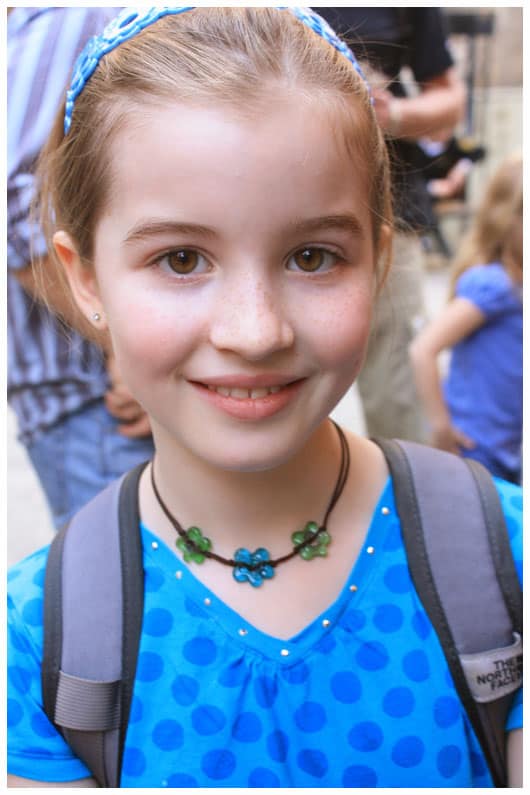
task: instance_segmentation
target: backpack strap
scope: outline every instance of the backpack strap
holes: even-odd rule
[[[394,490],[411,576],[424,607],[437,633],[457,690],[488,762],[495,787],[506,786],[506,771],[504,726],[513,694],[522,684],[522,597],[499,497],[491,476],[481,464],[425,446],[399,440],[374,439],[385,455],[392,475]]]
[[[44,605],[44,641],[41,679],[44,709],[48,717],[59,729],[74,752],[89,768],[101,787],[119,787],[123,750],[131,703],[143,614],[143,554],[139,528],[138,481],[146,464],[141,464],[113,483],[81,509],[52,541],[46,568]]]

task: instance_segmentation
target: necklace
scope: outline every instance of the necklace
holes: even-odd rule
[[[237,549],[232,559],[223,557],[213,552],[211,540],[204,535],[199,527],[193,526],[185,531],[163,502],[155,482],[154,461],[151,466],[151,484],[158,503],[178,534],[175,544],[183,556],[184,561],[202,564],[205,559],[211,559],[232,568],[234,579],[240,583],[248,582],[255,587],[261,586],[264,580],[273,578],[276,567],[299,554],[302,559],[309,561],[317,557],[327,557],[327,548],[331,541],[331,537],[326,527],[327,521],[341,494],[348,477],[350,461],[349,448],[342,429],[332,420],[337,431],[341,447],[341,458],[337,481],[321,525],[314,521],[307,522],[302,530],[294,532],[291,536],[293,546],[291,552],[272,560],[267,549],[261,547],[253,552],[245,548]]]

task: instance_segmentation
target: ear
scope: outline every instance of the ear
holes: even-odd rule
[[[71,237],[65,231],[61,230],[53,234],[53,243],[56,254],[63,268],[74,300],[78,307],[90,324],[94,325],[94,316],[99,315],[97,326],[101,331],[106,327],[100,299],[98,286],[94,270],[83,262]]]

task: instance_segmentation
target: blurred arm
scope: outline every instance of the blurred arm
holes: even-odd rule
[[[441,74],[420,84],[420,93],[416,96],[400,98],[394,96],[388,91],[374,89],[375,109],[376,115],[384,131],[394,137],[409,138],[415,140],[422,137],[443,141],[450,137],[454,128],[463,117],[465,109],[466,88],[452,66]]]
[[[422,331],[414,340],[409,349],[416,385],[432,429],[433,445],[457,454],[460,446],[473,447],[473,442],[452,425],[451,418],[443,396],[437,358],[442,351],[453,346],[483,325],[485,321],[484,315],[475,305],[466,299],[457,297],[450,302],[441,314]]]

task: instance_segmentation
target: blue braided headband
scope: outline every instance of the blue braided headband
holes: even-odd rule
[[[102,57],[165,15],[178,14],[191,10],[196,7],[152,7],[150,8],[125,8],[105,28],[102,34],[94,36],[90,39],[74,64],[70,86],[66,95],[64,126],[65,136],[70,129],[74,104]],[[276,7],[281,10],[289,10],[301,21],[329,43],[349,60],[369,89],[368,84],[353,52],[337,35],[325,20],[309,8],[295,7]]]

